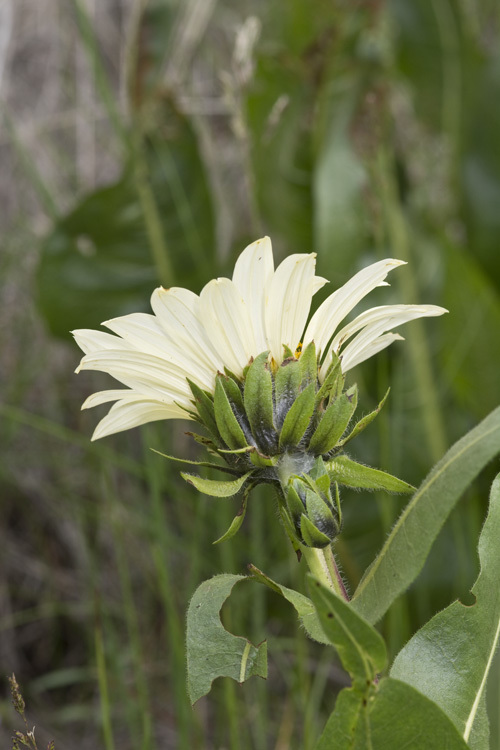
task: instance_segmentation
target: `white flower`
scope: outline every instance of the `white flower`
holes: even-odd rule
[[[199,296],[183,288],[155,289],[151,298],[153,314],[135,313],[116,318],[102,324],[115,334],[83,329],[72,333],[85,354],[77,370],[97,370],[109,373],[127,388],[103,391],[90,395],[81,408],[86,408],[110,402],[116,402],[96,427],[92,440],[155,420],[190,417],[184,409],[192,410],[192,395],[187,378],[205,390],[213,392],[216,374],[225,367],[239,377],[251,358],[267,350],[278,365],[284,359],[284,344],[294,352],[301,342],[304,347],[314,340],[320,361],[319,380],[324,379],[333,351],[340,355],[344,373],[402,337],[389,331],[414,318],[440,315],[447,312],[444,308],[428,305],[392,305],[373,308],[363,313],[337,332],[339,325],[357,304],[375,287],[387,285],[385,279],[389,271],[405,262],[393,259],[379,261],[362,270],[325,300],[307,324],[312,297],[328,281],[315,275],[316,254],[297,254],[287,257],[275,271],[270,238],[266,237],[248,246],[237,259],[232,279],[222,278],[212,280],[202,290]]]

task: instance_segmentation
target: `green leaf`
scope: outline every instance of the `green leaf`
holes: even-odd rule
[[[281,429],[285,418],[292,405],[300,393],[301,374],[299,362],[294,359],[286,359],[278,369],[275,376],[275,422],[277,429]]]
[[[244,406],[252,432],[258,444],[268,452],[272,452],[276,449],[277,438],[273,421],[273,384],[270,370],[267,363],[268,359],[268,352],[264,352],[255,358],[248,370],[245,381],[244,392]]]
[[[225,443],[232,449],[246,448],[248,444],[242,429],[232,409],[227,395],[222,383],[223,376],[216,377],[214,399],[215,417],[218,430]]]
[[[387,654],[385,644],[379,633],[367,622],[353,610],[349,603],[345,601],[323,585],[313,575],[307,574],[310,595],[317,612],[322,628],[330,643],[336,648],[344,668],[350,674],[354,685],[360,684],[366,692],[367,683],[373,682],[377,674],[383,670],[387,661]]]
[[[224,481],[205,479],[194,475],[181,472],[182,478],[201,492],[208,495],[216,497],[230,497],[236,494],[242,487],[248,478],[253,472],[251,471],[233,481]]]
[[[460,496],[485,465],[500,451],[500,406],[456,443],[435,466],[411,499],[396,523],[381,551],[362,579],[353,597],[352,606],[372,624],[381,618],[395,599],[411,584],[422,568],[432,545],[442,526]]]
[[[240,529],[245,517],[247,508],[248,499],[250,492],[253,487],[250,485],[245,491],[243,501],[240,509],[227,530],[223,535],[213,542],[214,545],[226,541],[234,536]]]
[[[193,704],[210,691],[213,680],[222,676],[230,677],[240,683],[255,675],[267,678],[267,645],[265,641],[256,647],[244,638],[235,636],[224,629],[220,620],[220,610],[237,582],[249,579],[243,576],[222,574],[200,584],[189,604],[187,616],[187,654],[188,690],[190,699]]]
[[[386,393],[376,409],[363,417],[357,422],[349,434],[344,439],[339,441],[339,445],[343,446],[356,437],[375,419],[383,407],[390,392],[390,388],[389,387]]]
[[[315,383],[311,383],[299,395],[286,415],[280,435],[279,441],[280,447],[285,447],[289,445],[297,446],[304,434],[308,426],[314,410],[315,400]]]
[[[384,490],[388,492],[399,493],[407,493],[412,492],[416,489],[411,485],[383,471],[362,465],[343,455],[340,455],[329,461],[324,462],[329,473],[331,480],[350,487],[357,488],[362,488],[370,490]]]
[[[286,599],[295,609],[299,617],[299,621],[304,628],[307,634],[311,639],[326,645],[330,643],[322,628],[314,606],[310,599],[304,595],[294,590],[277,583],[266,575],[251,563],[248,567],[252,577],[257,581],[265,585]]]
[[[352,393],[348,392],[343,393],[334,400],[330,402],[310,440],[308,450],[316,454],[324,454],[333,449],[337,444],[346,429],[353,414],[357,406],[357,388],[355,385]]]
[[[337,704],[314,750],[403,750],[466,750],[467,746],[454,725],[438,706],[407,684],[391,678],[383,678],[373,691],[365,693],[352,688],[342,690],[337,699]]]
[[[477,718],[481,700],[485,693],[487,678],[500,636],[500,599],[498,595],[500,576],[500,474],[492,485],[489,511],[478,545],[480,573],[472,589],[476,600],[474,606],[465,606],[457,601],[436,615],[423,627],[419,630],[397,656],[391,671],[392,676],[410,684],[436,702],[451,719],[468,743]],[[488,740],[484,745],[476,744],[472,747],[488,749]]]

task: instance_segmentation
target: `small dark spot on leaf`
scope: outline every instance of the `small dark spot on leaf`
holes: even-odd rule
[[[327,616],[328,618],[332,619],[334,618],[334,614],[330,612],[329,612]]]

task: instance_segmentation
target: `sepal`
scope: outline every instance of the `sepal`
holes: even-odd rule
[[[386,401],[390,392],[390,388],[389,387],[377,408],[359,420],[354,426],[349,434],[343,439],[339,441],[339,446],[343,446],[346,444],[362,432],[376,417],[380,412]]]
[[[357,390],[357,386],[354,386],[330,402],[310,440],[308,450],[313,453],[323,455],[335,448],[338,442],[344,433],[356,409],[358,395]]]
[[[244,448],[249,445],[241,426],[236,418],[232,408],[226,391],[221,380],[226,376],[218,375],[216,379],[214,399],[214,406],[216,423],[220,434],[226,445],[233,449]]]
[[[329,461],[325,464],[332,481],[354,488],[373,490],[383,490],[393,493],[411,493],[415,491],[415,487],[385,472],[358,463],[344,455],[340,455]]]
[[[286,416],[280,433],[279,442],[280,448],[291,446],[298,446],[308,427],[314,411],[315,399],[315,383],[310,383],[300,394],[291,407]]]
[[[253,472],[250,470],[234,481],[223,481],[207,479],[191,474],[181,473],[182,478],[201,492],[208,495],[216,497],[231,497],[239,491]]]

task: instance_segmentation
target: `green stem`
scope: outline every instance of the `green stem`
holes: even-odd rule
[[[321,549],[302,546],[301,550],[310,570],[323,584],[329,588],[336,594],[349,602],[349,598],[336,563],[332,548],[331,546]]]

